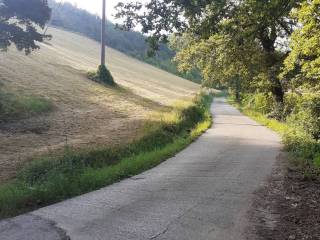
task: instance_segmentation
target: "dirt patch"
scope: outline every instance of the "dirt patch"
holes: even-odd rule
[[[263,188],[256,192],[253,207],[250,213],[250,217],[252,224],[252,229],[249,231],[254,234],[258,240],[320,240],[320,180],[307,180],[301,172],[288,166],[287,154],[283,154],[279,157],[278,164],[275,168],[273,173],[268,182]]]
[[[67,145],[76,148],[88,148],[97,146],[125,144],[129,142],[139,135],[142,130],[144,120],[134,116],[129,117],[107,111],[98,108],[96,109],[68,109],[68,111],[58,111],[44,116],[31,118],[0,125],[0,137],[1,141],[0,148],[0,181],[4,181],[9,179],[15,177],[17,171],[27,162],[38,155],[50,153],[63,149]]]

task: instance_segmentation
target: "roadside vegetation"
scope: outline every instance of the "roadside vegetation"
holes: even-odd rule
[[[283,121],[268,117],[272,112],[273,108],[271,98],[263,94],[245,95],[240,103],[233,98],[230,98],[230,102],[235,105],[244,113],[258,122],[279,133],[282,137],[285,148],[291,155],[291,167],[296,167],[298,171],[302,171],[305,177],[311,178],[320,177],[320,141],[314,136],[318,136],[319,132],[319,125],[317,122],[317,116],[312,115],[317,108],[319,101],[315,101],[313,106],[311,99],[314,98],[318,99],[320,96],[305,96],[305,99],[301,99],[293,94],[287,95],[285,108],[290,112]],[[289,111],[293,106],[294,108]]]
[[[110,148],[107,147],[87,150],[76,150],[66,147],[65,151],[60,155],[43,156],[36,159],[22,169],[18,175],[17,179],[13,181],[0,186],[0,217],[3,218],[11,216],[56,202],[94,190],[128,177],[135,175],[156,165],[165,160],[189,144],[202,133],[211,125],[211,119],[210,108],[212,97],[208,95],[199,95],[191,102],[183,102],[176,105],[170,112],[164,113],[160,113],[150,117],[150,121],[146,124],[144,136],[128,145]]]
[[[295,165],[290,165],[286,172],[280,170],[279,177],[275,180],[270,180],[271,187],[260,201],[271,198],[270,206],[258,208],[257,212],[265,212],[264,217],[255,222],[271,229],[271,233],[258,232],[260,239],[319,239],[319,212],[320,152],[320,6],[320,0],[272,0],[268,1],[254,0],[232,1],[181,1],[169,0],[156,2],[151,0],[140,4],[120,2],[117,6],[118,13],[116,15],[122,22],[125,28],[131,29],[140,24],[143,26],[142,32],[148,35],[155,48],[165,39],[169,39],[172,48],[177,52],[175,58],[179,71],[189,71],[197,68],[202,74],[204,86],[215,87],[227,87],[231,96],[244,112],[258,121],[281,133],[286,150],[292,154]],[[277,197],[273,198],[269,195],[277,191]],[[277,162],[283,166],[282,159]],[[176,33],[168,36],[168,32]]]
[[[304,172],[316,172],[319,167],[320,115],[320,32],[320,0],[307,1],[303,0],[275,1],[264,2],[256,0],[236,3],[232,1],[210,1],[190,4],[171,0],[162,2],[159,7],[149,3],[136,4],[132,3],[119,3],[116,8],[118,12],[115,16],[121,19],[124,28],[131,29],[139,24],[143,25],[142,32],[149,35],[150,46],[155,48],[159,47],[163,39],[168,39],[172,48],[176,50],[175,60],[180,71],[190,71],[195,68],[201,72],[204,86],[215,87],[227,87],[236,101],[248,111],[256,112],[266,117],[265,121],[275,127],[284,126],[284,141],[288,150],[294,152],[299,159]],[[170,30],[177,33],[167,36]]]
[[[122,22],[121,28],[127,30],[142,26],[141,30],[146,37],[136,32],[122,32],[112,28],[118,37],[114,39],[109,38],[109,45],[126,53],[149,62],[145,57],[154,54],[153,64],[165,62],[165,68],[180,70],[182,77],[185,73],[201,73],[203,87],[229,89],[230,96],[245,113],[281,134],[286,148],[293,155],[296,168],[294,171],[308,179],[318,181],[320,173],[320,0],[176,1],[176,0],[118,3],[116,18]],[[199,97],[190,106],[176,107],[171,112],[152,118],[143,137],[126,146],[77,151],[67,147],[61,156],[43,156],[22,170],[16,180],[0,187],[0,216],[5,217],[36,208],[96,189],[154,166],[184,147],[211,124],[209,110],[210,97]],[[35,43],[42,42],[51,36],[43,36],[30,24],[34,23],[42,29],[49,20],[50,10],[46,1],[38,1],[36,6],[45,8],[41,11],[31,11],[27,1],[23,1],[25,6],[12,4],[10,0],[3,0],[0,10],[5,8],[10,13],[3,16],[0,49],[6,51],[12,43],[27,54],[39,47]],[[124,82],[153,94],[149,98],[155,101],[156,98],[167,101],[169,96],[185,91],[187,83],[173,83],[173,76],[164,77],[162,73],[156,77],[157,71],[151,68],[141,67],[141,64],[118,54],[111,55],[109,66],[119,80],[122,73]],[[54,11],[52,24],[99,39],[99,18],[65,3],[63,10]],[[75,64],[73,66],[85,65],[95,58],[92,49],[84,49],[81,41],[71,41],[63,58]],[[41,13],[25,21],[24,18],[20,27],[11,20],[22,14],[26,7],[32,12]],[[311,214],[316,207],[316,201],[306,207]],[[313,225],[317,226],[319,216],[312,216]],[[174,63],[169,68],[167,60],[174,56]],[[68,83],[70,84],[75,74],[60,89],[65,90]],[[303,189],[309,189],[312,180],[303,185]],[[157,96],[161,86],[166,94]],[[59,40],[65,44],[67,32]],[[86,61],[81,53],[86,51],[89,57]],[[296,227],[296,214],[290,217]],[[304,202],[300,201],[299,206],[304,213]],[[138,68],[132,73],[126,67]],[[18,39],[9,37],[18,32]],[[174,52],[165,47],[169,43]],[[188,82],[191,90],[197,88]],[[283,206],[291,207],[287,200]],[[319,194],[311,198],[319,200]],[[1,70],[6,71],[12,64]],[[293,182],[298,183],[299,179],[294,179]],[[81,82],[80,87],[87,83]],[[57,30],[51,31],[57,35]]]

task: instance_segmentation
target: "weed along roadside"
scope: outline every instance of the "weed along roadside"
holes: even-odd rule
[[[266,112],[262,111],[267,105],[265,101],[261,101],[261,95],[257,95],[246,98],[250,101],[244,101],[239,104],[230,99],[229,102],[235,106],[243,113],[251,118],[281,135],[285,151],[278,156],[277,164],[265,185],[258,190],[255,194],[253,206],[249,214],[251,219],[254,231],[258,234],[259,239],[319,239],[319,232],[320,206],[319,199],[320,193],[319,189],[320,185],[320,141],[313,137],[308,130],[295,122],[290,121],[294,115],[286,118],[281,121],[267,117]],[[267,223],[272,221],[272,224],[261,224],[261,222]]]
[[[307,177],[313,178],[319,176],[320,172],[320,143],[314,138],[305,130],[300,127],[293,125],[286,121],[279,121],[275,119],[269,118],[265,115],[253,109],[242,104],[235,103],[234,101],[229,99],[229,102],[236,107],[243,113],[251,118],[267,127],[280,134],[286,151],[291,155],[291,165],[299,171],[300,171]]]
[[[14,180],[0,186],[0,219],[13,216],[91,191],[95,190],[123,179],[137,174],[153,167],[160,163],[184,148],[211,126],[212,119],[211,118],[210,107],[212,100],[212,96],[201,94],[196,97],[192,102],[186,106],[177,106],[169,113],[162,114],[156,124],[151,123],[148,127],[144,136],[128,145],[112,148],[107,147],[98,149],[82,151],[77,151],[70,149],[66,149],[63,155],[50,157],[44,156],[33,161],[19,172],[18,177]]]

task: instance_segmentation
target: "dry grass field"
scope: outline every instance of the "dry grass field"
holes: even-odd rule
[[[51,112],[28,118],[12,120],[8,122],[0,121],[0,182],[14,177],[18,169],[32,157],[36,155],[63,149],[66,144],[76,148],[88,148],[102,145],[123,144],[142,134],[143,124],[149,117],[151,113],[163,110],[179,99],[191,98],[199,89],[198,85],[141,62],[112,49],[107,48],[107,64],[120,88],[112,89],[86,79],[86,71],[95,69],[99,63],[99,44],[85,37],[58,29],[51,28],[49,33],[53,35],[53,40],[41,45],[41,49],[28,56],[12,48],[6,53],[0,53],[0,86],[4,91],[11,92],[17,95],[31,95],[48,99],[54,106]]]

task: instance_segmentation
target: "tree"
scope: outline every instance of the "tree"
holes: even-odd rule
[[[261,78],[266,69],[261,52],[257,44],[251,45],[235,45],[233,41],[226,35],[216,34],[205,40],[197,40],[197,38],[193,36],[185,34],[182,37],[176,36],[170,39],[171,47],[175,48],[178,52],[174,59],[178,64],[179,70],[184,71],[189,71],[194,68],[196,68],[200,70],[204,79],[202,83],[206,86],[227,86],[231,88],[235,94],[238,101],[240,101],[240,92],[247,92],[253,89],[257,89],[259,86],[255,85],[254,82],[257,78]]]
[[[298,10],[293,13],[293,16],[299,21],[299,26],[292,35],[290,46],[292,50],[285,61],[285,67],[282,76],[286,79],[288,79],[292,89],[293,88],[303,87],[309,91],[313,88],[319,88],[313,90],[320,90],[320,81],[320,0],[313,0],[311,1],[305,1]]]
[[[38,49],[39,47],[36,42],[42,42],[51,36],[39,33],[39,28],[43,29],[46,23],[50,18],[51,11],[46,0],[2,0],[0,3],[0,50],[6,51],[11,44],[15,44],[18,50],[24,50],[27,55],[33,50]]]
[[[266,65],[270,89],[274,97],[275,102],[281,107],[284,100],[284,90],[281,82],[278,76],[282,65],[283,59],[287,53],[280,47],[281,39],[286,37],[292,33],[295,23],[290,17],[291,10],[298,5],[299,0],[271,0],[267,1],[255,0],[245,0],[241,1],[227,0],[209,0],[193,1],[189,0],[185,1],[177,0],[150,0],[147,4],[135,3],[126,4],[120,3],[116,7],[118,11],[116,17],[123,19],[123,29],[129,29],[138,25],[142,25],[142,32],[150,35],[152,46],[157,46],[155,42],[167,41],[168,35],[174,32],[179,34],[188,33],[196,37],[197,40],[206,40],[216,34],[224,35],[231,39],[235,46],[244,46],[258,44]]]

